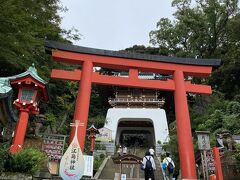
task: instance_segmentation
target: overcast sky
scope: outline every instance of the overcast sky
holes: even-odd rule
[[[77,42],[74,42],[74,44],[82,46],[111,50],[119,50],[127,48],[137,44],[138,45],[142,45],[149,46],[149,31],[156,29],[156,24],[160,18],[165,17],[172,19],[172,15],[175,11],[171,6],[171,0],[61,0],[63,6],[68,8],[68,12],[61,13],[62,18],[62,27],[66,29],[70,29],[74,26],[82,35],[81,40]]]

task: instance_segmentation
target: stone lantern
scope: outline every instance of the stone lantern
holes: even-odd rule
[[[23,145],[27,127],[29,116],[30,115],[35,115],[39,114],[38,102],[42,101],[46,101],[48,100],[48,96],[46,88],[46,82],[38,76],[37,71],[34,66],[32,66],[25,72],[15,76],[11,77],[9,80],[12,87],[18,90],[18,97],[13,103],[15,106],[19,111],[19,116],[17,124],[15,129],[14,136],[11,147],[10,148],[10,152],[14,154],[15,153],[21,149]]]
[[[94,151],[94,145],[96,137],[96,134],[100,132],[97,130],[99,129],[95,128],[96,127],[92,124],[90,128],[87,129],[89,132],[90,133],[89,138],[91,143],[90,150],[93,154]]]

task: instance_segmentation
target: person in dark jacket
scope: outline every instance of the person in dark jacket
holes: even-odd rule
[[[154,160],[149,151],[148,150],[145,154],[145,155],[142,162],[143,164],[144,172],[145,176],[145,180],[153,180],[155,179],[154,174],[155,169],[156,171],[156,166]],[[146,165],[147,165],[147,163],[148,159],[151,163],[152,168],[150,169],[148,169]]]

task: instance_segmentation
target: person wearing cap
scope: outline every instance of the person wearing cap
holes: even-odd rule
[[[154,172],[156,169],[156,165],[154,160],[152,156],[151,156],[149,151],[148,150],[145,154],[145,155],[142,161],[144,171],[145,179],[146,180],[155,180]],[[147,164],[148,164],[147,161],[150,161],[151,167],[152,168],[148,169]]]
[[[154,156],[154,152],[155,152],[152,146],[151,148],[150,146],[149,151],[150,154],[153,158]]]

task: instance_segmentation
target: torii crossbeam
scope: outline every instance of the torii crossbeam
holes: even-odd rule
[[[73,71],[60,70],[54,69],[52,71],[51,78],[58,79],[76,81],[80,82],[78,92],[75,108],[74,121],[79,120],[84,125],[79,128],[78,135],[79,143],[83,151],[86,132],[89,107],[91,90],[91,84],[111,85],[141,88],[155,89],[174,92],[175,109],[177,129],[178,145],[181,171],[183,179],[196,179],[196,172],[190,120],[186,94],[187,93],[211,94],[212,91],[210,86],[198,84],[193,84],[189,81],[184,80],[186,76],[196,77],[209,77],[212,71],[212,66],[219,66],[221,61],[218,59],[201,59],[179,58],[162,56],[128,53],[96,49],[77,46],[50,41],[48,41],[45,46],[52,49],[51,53],[54,60],[59,62],[71,64],[77,64],[82,65],[81,70],[77,69]],[[103,75],[93,71],[93,67],[108,68],[116,70],[123,70],[128,71],[128,77],[122,77]],[[173,79],[169,79],[165,81],[161,80],[149,80],[139,79],[139,72],[149,72],[161,74],[172,75]],[[75,129],[73,126],[70,139],[72,139]]]

